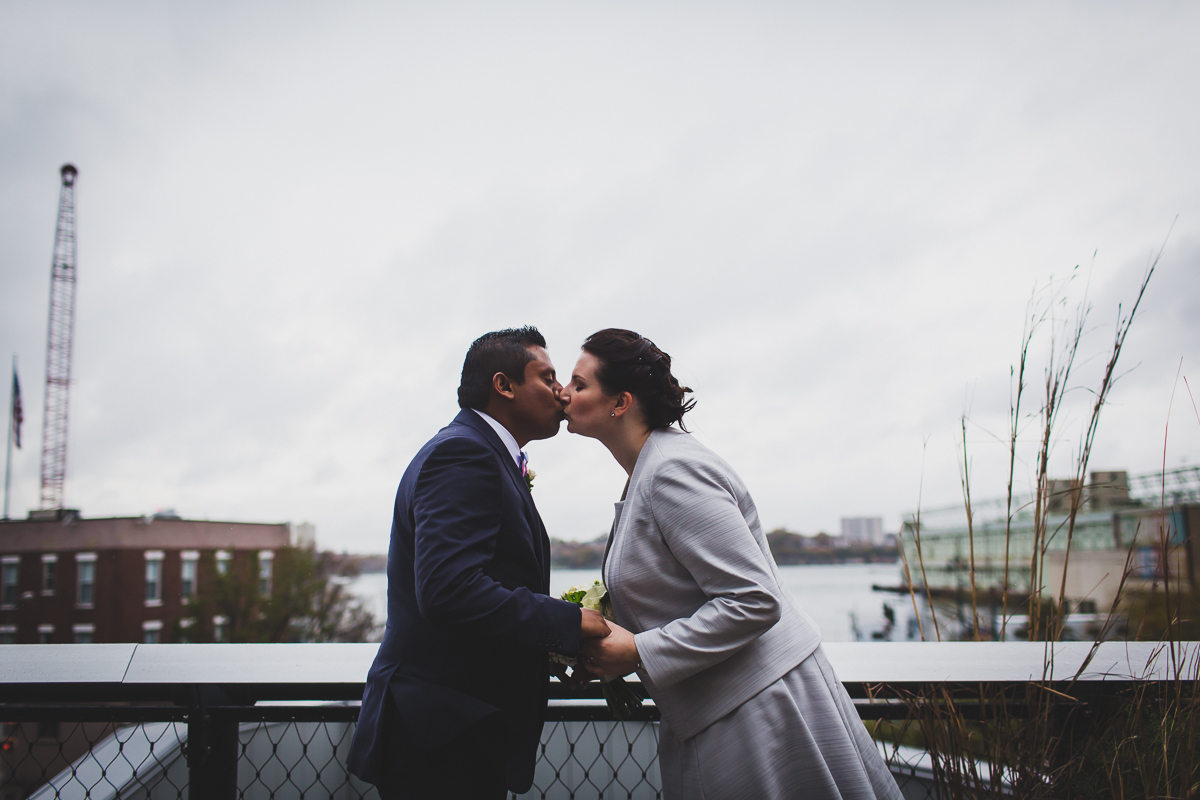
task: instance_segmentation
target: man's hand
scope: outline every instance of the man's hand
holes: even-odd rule
[[[610,628],[600,613],[592,609],[583,608],[581,620],[581,639],[596,639],[606,637],[610,634]]]
[[[611,634],[604,638],[595,638],[581,641],[581,661],[589,672],[605,675],[622,676],[633,672],[640,662],[633,633],[615,624],[610,622]]]

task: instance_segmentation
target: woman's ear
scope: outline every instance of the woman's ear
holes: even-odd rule
[[[621,392],[616,395],[616,403],[613,412],[613,416],[620,417],[625,413],[633,406],[634,400],[634,396],[629,392]]]

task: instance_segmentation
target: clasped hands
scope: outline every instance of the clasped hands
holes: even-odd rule
[[[582,608],[580,652],[577,665],[567,682],[576,686],[602,676],[622,676],[634,671],[640,663],[633,634],[615,623],[604,619],[597,611]]]

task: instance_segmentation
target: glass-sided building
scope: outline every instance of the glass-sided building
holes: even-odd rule
[[[1067,571],[1066,598],[1077,610],[1106,609],[1114,598],[1122,573],[1128,570],[1127,589],[1162,580],[1168,571],[1172,579],[1195,585],[1197,545],[1200,535],[1200,504],[1187,504],[1158,508],[1129,505],[1123,508],[1081,511],[1075,515],[1073,528],[1069,514],[1055,513],[1045,514],[1040,523],[1034,513],[1026,510],[1010,519],[975,519],[969,527],[964,521],[951,525],[923,522],[919,527],[914,516],[904,523],[901,546],[913,585],[948,593],[969,590],[973,562],[976,591],[999,592],[1006,582],[1011,593],[1028,594],[1034,565],[1038,566],[1041,588],[1056,597],[1062,584],[1064,563]]]

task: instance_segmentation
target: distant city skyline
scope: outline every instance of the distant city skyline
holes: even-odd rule
[[[569,375],[583,337],[605,326],[631,327],[662,345],[698,401],[688,428],[735,467],[754,496],[764,527],[838,534],[841,518],[880,516],[885,534],[899,530],[902,512],[960,502],[961,415],[966,412],[973,495],[1005,494],[1010,380],[1032,291],[1055,281],[1060,322],[1086,297],[1092,308],[1051,460],[1054,477],[1067,477],[1121,302],[1127,311],[1147,264],[1166,239],[1162,260],[1133,326],[1090,466],[1138,474],[1200,460],[1200,423],[1192,399],[1200,381],[1200,151],[1199,8],[1190,4],[806,5],[694,3],[686,7],[407,6],[261,2],[223,7],[48,3],[0,6],[0,353],[20,355],[25,444],[14,456],[12,516],[38,506],[48,293],[61,165],[77,166],[78,289],[65,503],[88,517],[146,514],[172,507],[185,518],[314,523],[321,547],[364,553],[386,550],[395,486],[417,447],[453,418],[460,360],[474,337],[497,327],[537,324],[561,375]],[[600,444],[565,433],[526,448],[539,479],[533,493],[552,537],[589,540],[606,533],[626,476]],[[1051,325],[1032,347],[1025,410],[1036,412]],[[1037,435],[1032,418],[1024,425],[1016,481],[1029,488]]]
[[[845,543],[850,544],[880,546],[884,544],[886,535],[883,529],[883,521],[881,517],[855,517],[851,518],[842,518],[840,525],[840,537]]]

